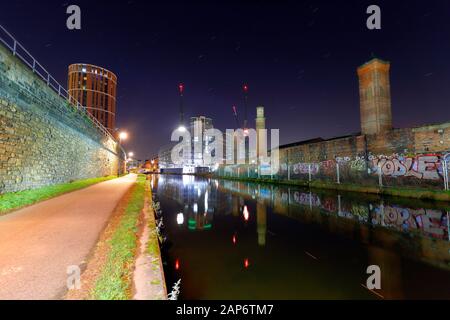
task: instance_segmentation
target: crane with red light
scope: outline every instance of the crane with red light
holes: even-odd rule
[[[248,115],[247,111],[248,107],[248,98],[249,86],[246,84],[243,85],[244,103],[244,127],[243,125],[244,132],[248,132]]]
[[[180,83],[178,87],[179,91],[180,99],[180,123],[178,129],[180,132],[184,132],[186,131],[186,127],[184,125],[184,110],[183,106],[184,90],[185,88],[183,83]]]

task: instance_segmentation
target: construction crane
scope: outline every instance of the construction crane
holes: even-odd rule
[[[244,123],[243,127],[245,134],[248,134],[248,115],[247,111],[248,107],[248,94],[249,88],[247,84],[245,84],[243,85],[244,101]]]
[[[184,84],[182,83],[180,83],[178,87],[179,91],[180,99],[180,122],[178,130],[181,132],[185,132],[186,131],[186,127],[184,125],[184,110],[183,106],[184,88]]]
[[[240,127],[238,116],[237,110],[236,106],[234,106],[232,107],[234,116],[236,121],[236,127],[237,125],[236,129],[239,129]]]

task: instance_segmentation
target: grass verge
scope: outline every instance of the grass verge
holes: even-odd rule
[[[131,298],[132,269],[133,269],[135,254],[137,248],[139,216],[144,207],[145,193],[145,176],[139,175],[135,185],[132,187],[130,199],[126,207],[120,222],[109,242],[110,249],[104,267],[96,281],[93,289],[91,293],[91,298],[95,300],[126,300]]]
[[[0,195],[0,216],[10,212],[36,203],[42,201],[73,191],[75,191],[98,183],[116,178],[118,176],[106,176],[108,177],[103,177],[80,180],[69,183],[48,186],[36,189],[4,194]]]

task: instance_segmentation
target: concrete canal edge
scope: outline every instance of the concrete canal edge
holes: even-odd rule
[[[419,199],[424,200],[443,201],[450,202],[450,191],[425,189],[416,189],[393,187],[386,187],[382,188],[375,186],[368,186],[352,184],[347,184],[341,183],[341,184],[322,181],[311,182],[300,180],[279,180],[250,178],[239,178],[224,176],[219,176],[208,174],[195,174],[193,175],[208,178],[225,180],[246,182],[266,184],[277,185],[281,185],[303,187],[308,187],[318,189],[323,189],[339,191],[352,192],[399,197]]]
[[[142,211],[141,221],[142,221],[136,260],[133,276],[133,300],[167,300],[167,289],[166,287],[161,252],[157,235],[155,215],[152,205],[152,200],[151,189],[147,178],[145,185],[145,194],[144,207]]]

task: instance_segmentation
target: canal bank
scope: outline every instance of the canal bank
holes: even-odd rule
[[[257,178],[236,177],[226,176],[220,176],[213,174],[195,174],[195,176],[226,180],[268,184],[292,186],[320,189],[325,189],[337,191],[354,192],[378,195],[399,197],[438,201],[450,202],[450,191],[440,190],[393,187],[385,187],[371,186],[323,181],[310,181],[312,182],[301,180],[281,180]]]
[[[147,176],[147,181],[145,185],[146,194],[144,207],[141,218],[141,222],[138,253],[135,264],[135,268],[133,276],[134,300],[167,300],[167,290],[165,280],[160,246],[158,238],[156,218],[156,214],[154,209],[152,191],[149,182],[150,176]]]

